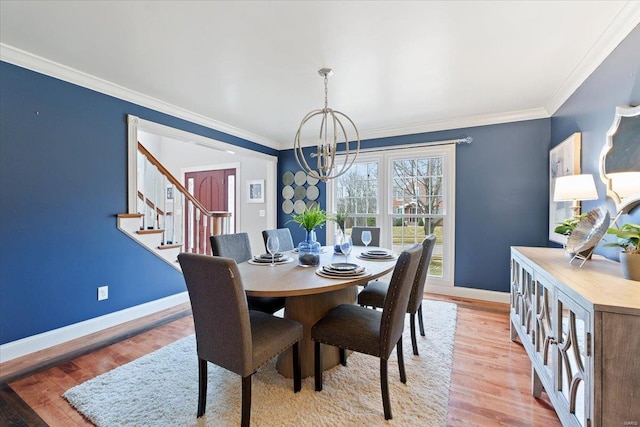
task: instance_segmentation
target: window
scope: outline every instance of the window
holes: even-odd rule
[[[327,204],[328,212],[346,211],[349,216],[346,224],[347,234],[352,226],[377,226],[381,228],[381,245],[399,252],[414,243],[420,243],[426,235],[433,233],[437,238],[429,272],[430,284],[453,285],[454,258],[454,203],[455,145],[396,149],[379,152],[361,153],[352,168],[344,175],[329,182]]]
[[[378,193],[379,184],[378,169],[378,162],[374,161],[368,162],[364,161],[355,164],[342,176],[336,180],[336,212],[341,211],[348,212],[349,216],[344,227],[349,229],[354,226],[376,226],[378,219],[378,208],[379,204]]]

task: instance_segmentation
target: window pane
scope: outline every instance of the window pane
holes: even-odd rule
[[[377,162],[365,162],[354,164],[352,168],[336,180],[336,204],[338,211],[346,211],[349,215],[368,214],[374,214],[378,213],[378,166]],[[363,223],[367,223],[367,218],[362,218]]]
[[[393,244],[392,249],[398,253],[407,248],[415,243],[421,243],[427,234],[436,234],[436,244],[434,248],[428,274],[431,276],[439,277],[443,277],[443,222],[442,218],[417,217],[406,217],[392,216],[393,232]]]

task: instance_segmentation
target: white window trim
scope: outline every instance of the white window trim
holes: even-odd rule
[[[435,277],[429,276],[429,285],[454,286],[455,258],[455,158],[455,144],[448,144],[431,147],[407,148],[375,152],[361,153],[358,157],[357,162],[378,161],[378,187],[379,191],[377,200],[378,212],[370,216],[376,216],[376,222],[382,230],[389,230],[392,224],[391,217],[396,214],[393,208],[393,187],[391,178],[392,174],[392,164],[394,160],[442,156],[444,161],[443,169],[449,172],[444,174],[444,200],[446,208],[444,233],[443,258],[449,261],[444,263],[442,277]],[[335,180],[330,180],[326,187],[327,198],[326,202],[327,212],[331,214],[335,212]],[[331,221],[326,228],[326,240],[330,245],[337,230],[335,223]],[[381,247],[391,247],[391,233],[381,233]]]

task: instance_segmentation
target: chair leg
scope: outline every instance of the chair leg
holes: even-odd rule
[[[242,402],[241,425],[243,427],[249,427],[250,423],[251,396],[251,387],[252,375],[242,378]]]
[[[340,361],[341,365],[346,367],[347,365],[346,350],[342,348],[339,348],[339,353]]]
[[[420,305],[418,309],[418,315],[420,331],[421,336],[425,336],[424,326],[423,322],[422,305]]]
[[[315,391],[322,391],[323,386],[322,385],[322,380],[321,359],[321,355],[320,342],[316,341],[314,343],[314,367],[315,373],[314,371],[315,381]]]
[[[417,356],[419,355],[417,344],[415,325],[415,314],[411,312],[410,317],[410,322],[411,338],[412,344],[413,354]]]
[[[207,387],[207,361],[203,359],[198,358],[199,382],[199,389],[198,402],[197,417],[200,417],[204,415],[206,409]]]
[[[293,363],[294,385],[294,392],[299,392],[301,389],[301,369],[300,365],[299,346],[299,341],[293,344],[292,354],[293,358]]]
[[[399,367],[400,379],[402,383],[406,383],[406,375],[403,356],[402,335],[396,345],[397,354],[398,366]]]
[[[380,359],[380,374],[381,386],[383,405],[385,420],[392,419],[391,407],[390,402],[388,385],[387,364],[387,360],[383,359]]]

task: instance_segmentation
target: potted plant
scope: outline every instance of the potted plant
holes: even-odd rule
[[[618,229],[613,228],[609,228],[606,233],[616,235],[618,241],[605,244],[606,247],[620,247],[624,249],[620,254],[620,261],[624,277],[627,279],[640,281],[640,224],[625,224]]]
[[[333,221],[337,224],[339,231],[335,238],[334,252],[341,253],[340,244],[341,239],[345,232],[345,225],[348,214],[344,211],[340,211],[328,219]]]
[[[327,213],[318,206],[314,206],[313,208],[307,209],[298,215],[294,214],[290,220],[298,224],[306,230],[306,238],[298,245],[299,259],[298,264],[305,267],[312,266],[318,266],[320,261],[320,244],[316,241],[315,228],[322,227],[327,220]]]

